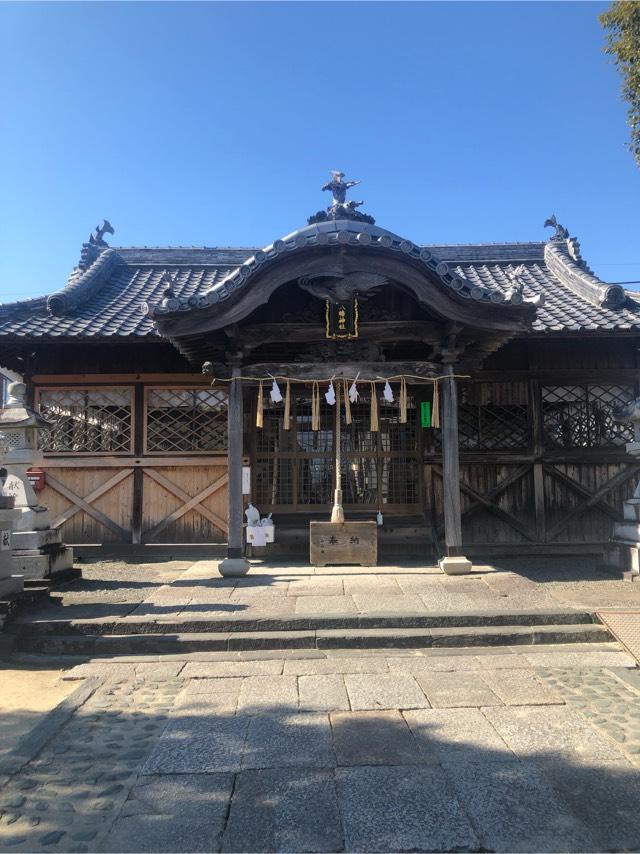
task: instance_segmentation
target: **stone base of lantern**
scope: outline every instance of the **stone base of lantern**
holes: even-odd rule
[[[24,577],[21,575],[12,575],[0,579],[0,601],[4,601],[15,597],[24,592]]]
[[[20,515],[20,511],[13,508],[14,501],[12,497],[0,495],[0,600],[5,600],[20,594],[24,589],[24,580],[22,576],[17,574],[12,552],[12,531]]]
[[[625,579],[632,581],[640,577],[640,498],[634,497],[623,502],[623,511],[624,521],[615,524],[612,541],[606,551],[605,556],[605,563],[607,567],[621,571]]]
[[[23,575],[26,580],[37,580],[54,578],[59,575],[67,572],[73,567],[73,549],[59,543],[58,547],[49,545],[43,548],[15,549],[13,553],[14,568]],[[47,532],[26,532],[30,533],[49,533]]]

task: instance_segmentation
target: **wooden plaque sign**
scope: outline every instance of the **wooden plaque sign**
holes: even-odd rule
[[[341,523],[310,521],[310,564],[318,566],[324,566],[328,564],[358,564],[364,566],[377,566],[377,523],[373,521],[349,521]]]
[[[342,302],[336,303],[326,300],[326,337],[331,339],[350,338],[358,338],[358,302],[356,297]]]

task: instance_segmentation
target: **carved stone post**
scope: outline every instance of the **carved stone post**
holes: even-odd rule
[[[441,382],[441,393],[443,408],[442,431],[443,483],[445,535],[445,555],[439,560],[439,566],[446,574],[455,575],[469,573],[473,565],[462,553],[459,453],[457,387],[452,365],[447,365],[448,378]]]
[[[242,475],[243,447],[243,411],[242,386],[239,378],[241,369],[235,366],[232,370],[232,380],[230,384],[228,402],[228,542],[227,557],[219,564],[219,571],[224,576],[243,576],[249,571],[250,565],[243,552],[243,512]]]

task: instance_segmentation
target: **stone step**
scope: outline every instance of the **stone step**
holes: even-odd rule
[[[170,654],[209,651],[268,650],[291,649],[338,649],[456,647],[497,646],[603,642],[613,640],[608,628],[600,624],[586,624],[524,626],[520,625],[423,628],[389,628],[329,629],[302,631],[279,631],[225,632],[119,635],[21,635],[15,638],[15,649],[21,652],[44,653],[51,655],[87,655],[92,656],[121,655]]]
[[[243,617],[239,616],[191,618],[187,616],[173,620],[157,620],[150,616],[146,618],[133,616],[118,619],[90,620],[39,620],[26,617],[14,621],[11,631],[23,635],[53,635],[166,634],[217,633],[222,632],[243,633],[255,631],[286,632],[338,629],[426,629],[456,627],[572,625],[590,624],[594,622],[593,614],[585,611],[547,609],[514,612],[491,611],[452,613],[405,612],[391,613],[306,615],[302,614],[291,617]]]

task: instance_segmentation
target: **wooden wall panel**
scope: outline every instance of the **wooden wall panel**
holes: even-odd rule
[[[130,537],[133,495],[133,470],[123,465],[122,469],[106,468],[68,469],[58,468],[47,471],[47,487],[39,494],[43,504],[49,508],[52,525],[61,528],[64,541],[71,544],[76,543],[128,542]],[[103,492],[94,499],[90,497],[102,489]]]
[[[178,543],[225,542],[227,533],[227,501],[226,464],[190,466],[159,466],[145,469],[143,483],[143,518],[142,522],[143,542]]]

